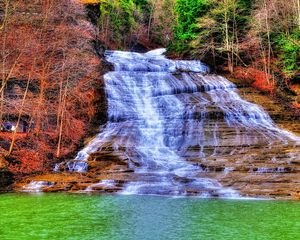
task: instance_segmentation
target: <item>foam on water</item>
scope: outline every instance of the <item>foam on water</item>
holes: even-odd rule
[[[116,186],[116,182],[113,180],[102,180],[98,183],[92,184],[85,189],[84,191],[89,192],[94,191],[94,188],[100,187],[101,188],[112,188]]]
[[[42,181],[33,181],[31,182],[25,186],[23,188],[23,192],[37,193],[43,191],[41,190],[46,187],[50,187],[54,184],[53,183]]]

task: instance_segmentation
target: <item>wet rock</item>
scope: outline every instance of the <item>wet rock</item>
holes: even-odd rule
[[[13,174],[8,171],[4,170],[0,170],[0,192],[3,191],[7,191],[10,189],[8,188],[13,182]]]
[[[8,191],[10,189],[8,188],[13,182],[13,177],[14,177],[12,173],[7,170],[8,163],[3,159],[5,158],[0,157],[0,192],[4,191]]]

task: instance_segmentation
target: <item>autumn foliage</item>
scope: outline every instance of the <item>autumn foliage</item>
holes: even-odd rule
[[[95,89],[101,85],[100,72],[100,62],[93,49],[92,42],[94,38],[94,30],[92,25],[86,20],[84,7],[78,2],[70,0],[63,1],[57,0],[37,0],[33,1],[19,0],[0,2],[2,11],[0,17],[0,58],[1,100],[0,109],[2,122],[13,118],[18,125],[25,119],[29,126],[27,132],[21,136],[16,132],[0,134],[1,153],[10,163],[9,167],[13,172],[27,174],[38,171],[44,171],[52,168],[54,163],[68,156],[78,148],[89,124],[97,112],[94,102],[99,100]],[[13,81],[24,81],[12,90],[7,87]]]
[[[274,81],[272,81],[272,76],[268,74],[261,70],[255,69],[257,68],[250,67],[244,68],[246,67],[236,67],[236,68],[233,74],[232,74],[235,78],[247,81],[253,85],[255,87],[260,90],[268,92],[272,92],[274,89]]]

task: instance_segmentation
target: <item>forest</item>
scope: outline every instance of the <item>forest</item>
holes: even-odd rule
[[[82,137],[86,135],[88,123],[92,122],[97,111],[95,103],[99,100],[95,93],[96,89],[101,89],[100,73],[99,68],[100,61],[96,55],[90,42],[94,37],[94,30],[90,23],[86,20],[84,7],[79,4],[74,4],[68,1],[49,0],[43,1],[4,0],[0,2],[0,43],[1,47],[0,54],[1,91],[0,110],[1,128],[0,139],[1,166],[5,166],[17,176],[38,172],[46,171],[53,168],[53,164],[76,150],[80,144]]]
[[[119,1],[101,1],[98,22],[99,36],[102,42],[110,48],[122,48],[127,49],[137,42],[149,47],[158,46],[167,47],[171,56],[176,57],[183,57],[193,59],[202,59],[217,71],[227,71],[237,77],[252,81],[256,87],[266,91],[275,92],[280,95],[295,95],[291,89],[295,83],[299,83],[299,59],[300,4],[299,0],[290,0],[286,2],[279,0],[224,0],[220,1],[210,0],[165,0],[161,1],[151,0],[147,1],[123,0]],[[299,99],[295,99],[294,105],[299,107]]]
[[[81,3],[75,1],[41,0],[32,1],[18,0],[2,0],[0,4],[1,84],[1,101],[0,110],[2,131],[0,135],[2,164],[9,167],[12,172],[24,174],[52,169],[54,163],[71,156],[82,144],[82,140],[94,122],[105,121],[105,104],[101,76],[103,69],[101,58],[105,49],[129,49],[144,51],[160,47],[167,47],[169,58],[200,59],[210,66],[213,71],[226,74],[236,78],[243,79],[257,88],[289,102],[296,108],[300,106],[299,88],[300,66],[300,0],[158,0],[102,0],[80,1],[86,3],[85,9]]]

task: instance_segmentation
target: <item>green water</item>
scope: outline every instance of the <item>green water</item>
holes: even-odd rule
[[[175,198],[144,196],[100,196],[57,194],[26,195],[6,194],[0,196],[0,240],[14,239],[19,240],[26,239],[30,240],[39,239],[76,239],[80,240],[91,239],[109,240],[114,239],[125,240],[129,239],[148,240],[207,239],[286,239],[300,239],[300,202],[258,201],[223,200],[207,200],[191,198]]]

